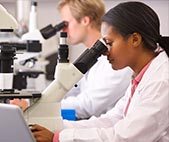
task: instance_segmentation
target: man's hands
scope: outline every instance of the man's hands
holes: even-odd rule
[[[53,142],[54,133],[44,127],[43,127],[39,125],[35,124],[36,125],[31,125],[31,127],[30,128],[36,140],[36,142]]]
[[[25,99],[13,99],[12,101],[11,99],[9,103],[15,105],[19,106],[24,112],[27,108],[28,106],[28,101]]]

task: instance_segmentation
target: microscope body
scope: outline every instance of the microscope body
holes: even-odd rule
[[[38,41],[33,43],[29,41],[27,42],[20,42],[14,33],[17,28],[18,28],[18,24],[15,18],[0,4],[0,16],[2,20],[0,22],[0,102],[5,103],[9,103],[9,99],[20,98],[38,98],[42,95],[39,92],[35,91],[25,91],[25,90],[21,92],[20,90],[26,88],[23,88],[21,80],[20,79],[17,83],[19,87],[19,91],[17,87],[16,89],[15,83],[17,74],[19,72],[16,68],[14,60],[17,58],[16,55],[18,50],[22,52],[23,51],[24,53],[26,49],[27,52],[40,52],[41,48],[41,44]],[[26,84],[23,86],[26,87]],[[22,76],[21,79],[23,79]],[[36,45],[34,46],[31,45]]]
[[[68,57],[68,53],[67,51],[68,47],[63,41],[65,40],[61,40],[60,48],[64,50],[62,50],[58,49],[58,53],[59,57],[58,56],[59,63],[57,64],[55,74],[55,78],[53,82],[42,92],[42,96],[39,101],[27,110],[24,114],[25,114],[25,118],[28,122],[29,123],[35,123],[40,124],[44,126],[52,131],[57,130],[62,130],[63,126],[61,114],[61,107],[60,103],[66,94],[83,76],[97,61],[97,58],[107,51],[107,48],[103,40],[98,40],[90,49],[86,49],[79,57],[74,63],[69,63],[69,62],[66,58]]]
[[[12,89],[13,83],[13,62],[15,54],[15,49],[14,47],[6,46],[1,46],[0,44],[0,90],[5,91],[3,90],[8,90]]]
[[[0,46],[0,90],[9,89],[11,89],[12,85],[13,77],[13,61],[15,54],[15,49],[13,48],[8,47]],[[0,23],[0,32],[4,32],[8,33],[9,32],[14,32],[12,31],[18,27],[18,26],[17,22],[14,17],[10,14],[8,12],[1,4],[0,7],[0,16],[2,19]]]

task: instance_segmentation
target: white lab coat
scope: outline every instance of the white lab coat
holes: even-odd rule
[[[65,128],[60,134],[60,142],[75,142],[73,141],[80,142],[112,142],[169,142],[169,59],[164,51],[153,60],[136,89],[132,99],[126,116],[123,115],[127,100],[131,92],[131,86],[130,85],[124,97],[121,98],[114,108],[105,114],[98,118],[94,117],[88,120],[84,120],[76,122],[72,122],[64,121]],[[65,129],[67,128],[73,128],[71,129]]]
[[[75,109],[78,118],[88,118],[92,116],[92,115],[99,116],[104,113],[109,109],[113,107],[118,100],[124,95],[126,90],[129,85],[131,79],[132,71],[130,68],[126,68],[118,71],[113,70],[110,63],[108,61],[106,56],[100,56],[102,57],[98,58],[98,62],[87,72],[78,84],[78,87],[74,87],[67,95],[68,97],[64,99],[61,103],[62,109],[66,109],[68,108]]]

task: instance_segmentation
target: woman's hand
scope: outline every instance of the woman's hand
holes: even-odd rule
[[[39,125],[35,124],[36,125],[31,125],[31,128],[30,128],[36,140],[36,142],[53,142],[54,133],[44,127],[43,127]]]

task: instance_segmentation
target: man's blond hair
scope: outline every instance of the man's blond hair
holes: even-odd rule
[[[105,6],[103,0],[60,0],[60,1],[58,5],[59,12],[65,5],[68,5],[73,16],[79,23],[83,17],[88,16],[90,18],[92,26],[99,30],[100,30],[101,24],[101,18],[105,13]]]

